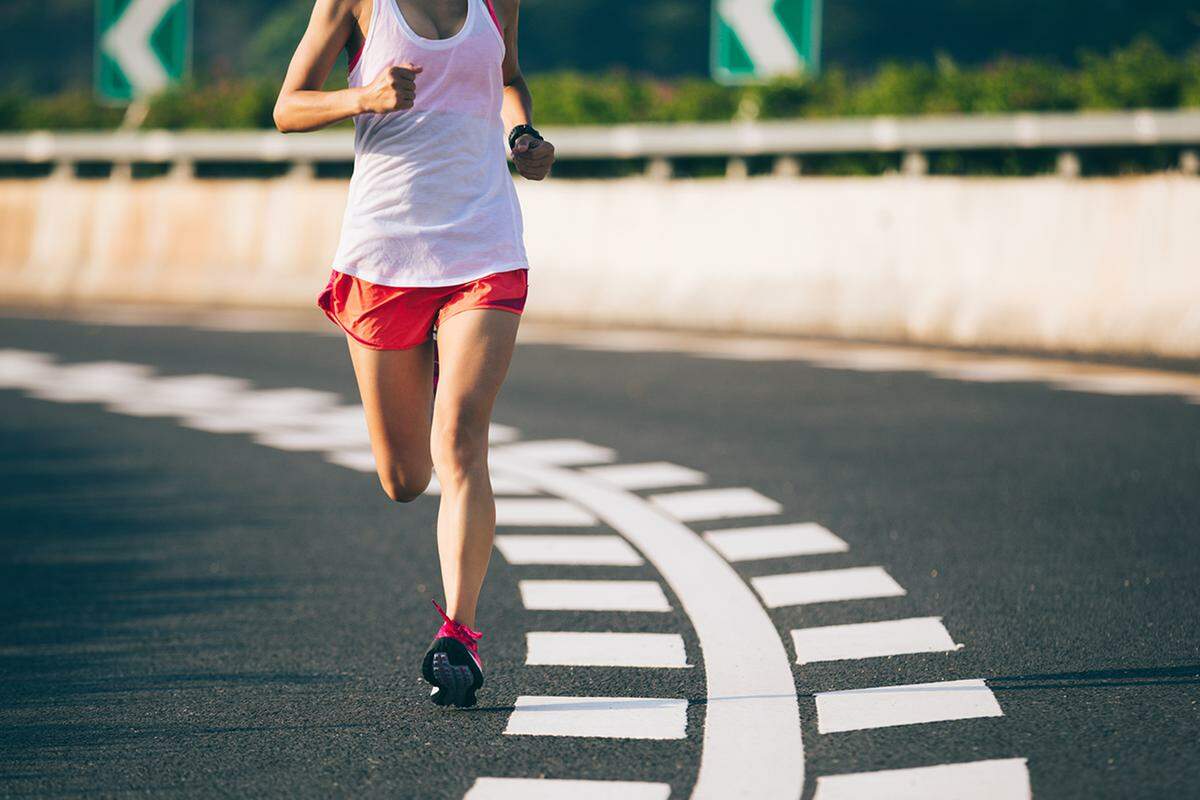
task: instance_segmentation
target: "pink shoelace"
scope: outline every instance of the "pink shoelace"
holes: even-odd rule
[[[460,642],[479,660],[477,645],[477,641],[482,638],[483,634],[455,620],[451,619],[440,605],[434,599],[430,600],[445,621],[434,638],[448,637]]]

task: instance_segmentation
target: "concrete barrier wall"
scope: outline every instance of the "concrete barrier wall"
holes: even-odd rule
[[[554,181],[519,184],[532,260],[530,317],[594,323],[642,324],[742,332],[808,334],[952,344],[1200,356],[1200,179],[1163,175],[1111,180],[948,178],[766,178],[743,181]],[[284,178],[272,181],[91,181],[55,179],[0,182],[0,302],[79,303],[102,301],[240,305],[309,306],[327,278],[346,196],[343,182]]]

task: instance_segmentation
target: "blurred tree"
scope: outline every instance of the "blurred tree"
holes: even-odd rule
[[[1082,57],[1083,68],[1080,74],[1080,95],[1082,104],[1093,108],[1153,107],[1176,107],[1184,97],[1187,62],[1170,57],[1151,39],[1142,35],[1132,45],[1105,57],[1085,52]]]
[[[1075,63],[1080,51],[1106,52],[1142,33],[1154,38],[1167,54],[1180,55],[1200,40],[1200,0],[825,0],[824,61],[854,75],[873,70],[882,62],[932,61],[938,52],[960,65],[971,66],[1005,57]],[[615,69],[666,77],[707,74],[710,3],[696,0],[522,0],[522,61],[528,73],[562,69],[594,74]],[[91,86],[94,0],[0,0],[0,89],[53,92],[63,88]],[[279,79],[309,15],[312,0],[240,0],[234,4],[195,0],[195,61],[197,81],[241,76]]]

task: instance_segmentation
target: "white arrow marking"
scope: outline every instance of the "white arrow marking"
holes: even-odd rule
[[[801,67],[801,62],[794,46],[773,11],[774,0],[719,0],[718,13],[722,18],[736,33],[754,63],[756,73],[761,75],[797,72]]]
[[[165,88],[169,82],[169,77],[159,59],[150,47],[150,37],[154,29],[176,0],[133,0],[118,19],[105,33],[102,40],[103,49],[119,64],[137,95],[150,94]]]

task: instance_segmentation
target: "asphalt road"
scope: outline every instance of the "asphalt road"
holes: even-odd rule
[[[667,552],[661,564],[603,512],[589,535],[621,534],[647,555],[638,565],[518,564],[494,554],[479,622],[488,677],[479,708],[459,712],[431,706],[418,663],[439,620],[428,598],[440,598],[434,535],[436,497],[401,506],[387,501],[372,475],[332,463],[319,452],[263,446],[247,433],[220,434],[183,426],[177,417],[116,414],[97,402],[40,399],[12,385],[0,390],[0,796],[313,796],[462,797],[481,776],[669,783],[672,798],[690,796],[703,758],[721,780],[751,766],[702,751],[718,664],[720,621],[699,620]],[[575,439],[614,450],[619,463],[669,462],[704,473],[704,487],[746,487],[782,506],[778,513],[683,520],[692,532],[816,521],[849,545],[845,551],[729,562],[746,587],[758,576],[878,566],[904,594],[754,609],[773,625],[792,672],[803,749],[778,762],[782,774],[802,762],[804,797],[812,797],[822,776],[1026,758],[1033,797],[1196,797],[1200,766],[1200,406],[1175,396],[1120,396],[1060,391],[1039,383],[961,382],[918,373],[821,368],[799,362],[702,358],[674,353],[588,351],[547,344],[522,344],[495,415],[524,441]],[[327,334],[242,332],[0,318],[0,347],[49,354],[60,364],[111,362],[145,365],[159,378],[203,374],[245,379],[257,390],[305,388],[357,401],[343,341]],[[505,734],[521,696],[686,698],[683,739]],[[830,731],[835,709],[817,707],[822,694],[841,690],[982,679],[1002,713]],[[530,631],[652,632],[681,635],[689,666],[681,669],[528,665],[525,636]],[[792,630],[938,617],[959,649],[797,664]],[[669,612],[526,609],[520,580],[646,580],[664,585]],[[499,532],[557,536],[562,527],[532,524]],[[632,507],[661,491],[630,490]]]

